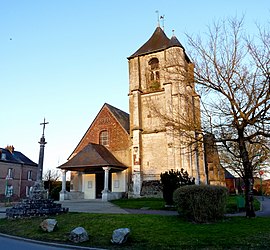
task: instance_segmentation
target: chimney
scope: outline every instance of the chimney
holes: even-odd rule
[[[12,155],[14,151],[14,149],[15,149],[13,145],[9,145],[4,149],[7,149]]]

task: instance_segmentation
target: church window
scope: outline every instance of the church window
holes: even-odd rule
[[[157,71],[156,74],[156,80],[159,80],[160,76],[159,75],[159,71]]]
[[[153,58],[148,62],[149,68],[149,75],[148,86],[148,90],[152,91],[155,90],[159,90],[160,88],[160,79],[159,64],[159,60],[157,58]]]
[[[153,70],[159,69],[159,60],[157,58],[153,58],[149,61],[150,69]]]
[[[154,73],[152,71],[150,74],[150,79],[152,82],[155,78]]]
[[[106,130],[102,131],[101,132],[99,138],[99,144],[104,145],[109,145],[108,131]]]

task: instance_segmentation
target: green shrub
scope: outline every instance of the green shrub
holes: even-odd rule
[[[178,188],[182,186],[189,185],[194,185],[195,183],[195,179],[191,177],[189,177],[188,173],[183,169],[174,171],[173,169],[168,172],[162,173],[161,173],[160,177],[163,190],[163,197],[166,203],[166,205],[173,205],[173,192]]]
[[[224,187],[219,186],[201,185],[193,185],[191,186],[186,186],[178,188],[173,194],[173,198],[178,210],[179,214],[183,215],[184,217],[197,223],[203,223],[216,221],[222,218],[224,215],[226,207],[226,203],[228,194],[228,190]]]

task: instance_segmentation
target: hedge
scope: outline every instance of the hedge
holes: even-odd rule
[[[226,206],[226,202],[228,194],[227,188],[221,186],[203,185],[193,185],[189,186],[183,186],[174,191],[173,198],[179,214],[184,216],[184,217],[197,223],[201,223],[212,222],[216,221],[224,217]]]

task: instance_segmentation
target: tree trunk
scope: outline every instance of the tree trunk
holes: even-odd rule
[[[254,199],[253,190],[253,183],[254,183],[252,167],[251,163],[249,159],[248,151],[247,151],[244,138],[244,134],[242,130],[238,130],[239,140],[239,148],[243,166],[244,170],[244,174],[243,178],[245,185],[245,201],[246,217],[251,218],[256,216],[254,209],[253,203]]]

